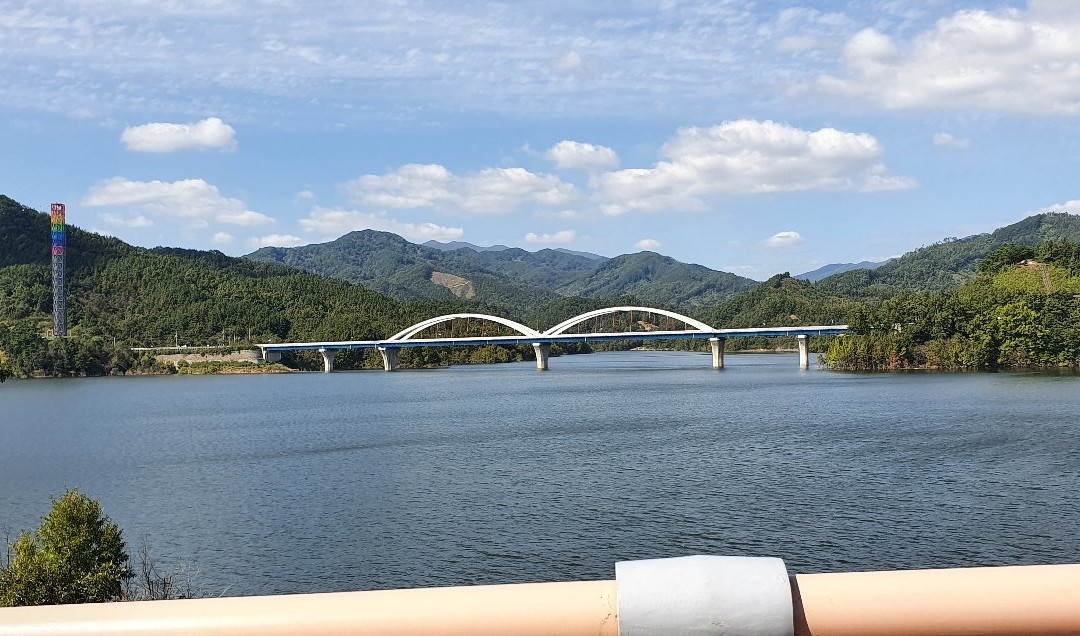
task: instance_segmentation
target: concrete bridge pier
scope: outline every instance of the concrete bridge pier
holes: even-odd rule
[[[277,350],[267,350],[263,349],[264,358],[264,362],[273,363],[280,362],[282,356],[281,351]]]
[[[724,369],[724,356],[725,338],[711,338],[709,339],[712,355],[712,369]]]
[[[330,349],[319,349],[318,351],[322,354],[324,365],[324,373],[329,373],[333,371],[334,360],[336,356],[336,350]]]
[[[799,335],[796,336],[798,345],[800,369],[808,369],[809,365],[808,335]]]
[[[551,345],[550,343],[533,343],[532,345],[534,349],[536,360],[537,370],[548,370],[548,362]]]
[[[395,370],[398,365],[399,359],[399,349],[397,348],[379,347],[378,350],[382,357],[384,364],[384,370],[388,372]]]

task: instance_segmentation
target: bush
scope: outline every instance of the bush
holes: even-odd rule
[[[53,501],[52,509],[43,519],[40,527],[35,533],[23,532],[9,550],[6,563],[0,573],[0,606],[45,605],[112,601],[121,598],[123,582],[134,575],[128,564],[129,559],[119,527],[103,514],[99,503],[76,490],[71,490]]]

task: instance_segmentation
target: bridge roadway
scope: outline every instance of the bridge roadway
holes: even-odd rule
[[[392,371],[398,366],[398,355],[401,348],[431,346],[466,346],[531,344],[536,354],[537,369],[547,370],[551,344],[558,343],[594,342],[625,340],[707,339],[711,344],[713,369],[724,367],[724,345],[727,337],[780,336],[796,336],[798,344],[801,369],[809,366],[808,337],[812,335],[836,335],[850,332],[847,325],[716,329],[706,324],[675,312],[655,308],[622,306],[591,311],[572,318],[542,332],[505,318],[481,314],[450,314],[425,320],[383,340],[340,341],[258,344],[264,361],[279,361],[282,351],[311,350],[319,351],[324,359],[324,372],[332,372],[335,355],[339,350],[360,349],[377,349],[382,356],[385,370]],[[641,314],[667,317],[685,324],[688,329],[614,332],[565,333],[574,326],[617,313]],[[494,322],[519,332],[515,335],[417,338],[420,333],[439,324],[462,319]]]

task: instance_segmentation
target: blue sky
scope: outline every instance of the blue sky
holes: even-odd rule
[[[845,2],[526,1],[495,3],[398,0],[365,2],[182,0],[0,1],[0,192],[38,209],[66,201],[69,222],[143,246],[168,245],[246,253],[260,246],[317,243],[364,227],[392,231],[420,243],[429,239],[584,250],[611,256],[645,249],[760,279],[781,271],[802,272],[830,262],[884,259],[943,238],[978,233],[1047,209],[1080,212],[1080,2],[1057,0],[1023,2],[904,0]]]

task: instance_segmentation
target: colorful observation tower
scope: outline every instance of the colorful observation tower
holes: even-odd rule
[[[51,208],[52,267],[53,303],[53,337],[62,337],[66,335],[66,232],[66,206],[62,203],[52,203]]]

